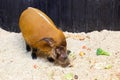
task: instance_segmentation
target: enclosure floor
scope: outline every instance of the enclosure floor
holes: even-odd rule
[[[21,33],[8,32],[0,28],[0,80],[120,80],[120,31],[109,31],[105,30],[98,32],[99,31],[95,31],[88,33],[80,32],[82,33],[70,33],[66,32],[64,33],[66,37],[67,43],[67,47],[71,52],[69,56],[71,62],[71,66],[64,68],[58,65],[56,65],[47,61],[47,59],[42,58],[38,58],[35,60],[34,61],[31,57],[31,52],[27,52],[25,48],[25,43]],[[110,56],[100,55],[101,56],[96,55],[96,52],[97,48],[101,48],[106,51],[110,53],[112,54]],[[81,55],[80,56],[80,52],[82,52],[85,54]]]

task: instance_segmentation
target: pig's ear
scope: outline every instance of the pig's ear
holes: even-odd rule
[[[55,43],[55,42],[53,38],[44,38],[40,40],[44,40],[47,44],[48,42],[48,44],[50,47],[54,47]]]

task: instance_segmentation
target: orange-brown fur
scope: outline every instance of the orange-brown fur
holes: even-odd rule
[[[44,41],[41,41],[39,42],[39,40],[45,37],[51,37],[55,40],[56,44],[56,46],[60,45],[60,42],[61,44],[64,39],[65,41],[65,37],[64,34],[60,30],[56,28],[53,22],[45,15],[44,16],[48,19],[49,19],[49,22],[51,23],[45,22],[47,21],[38,14],[38,13],[42,13],[43,15],[43,12],[39,11],[38,10],[34,8],[34,9],[30,7],[31,8],[26,9],[22,14],[20,18],[20,24],[19,22],[20,28],[27,43],[31,46],[37,48],[39,48],[43,51],[48,49],[46,48],[45,48],[41,45],[44,45]],[[39,45],[36,43],[41,43]]]
[[[53,53],[49,51],[52,51],[53,48],[57,46],[60,47],[58,46],[64,45],[65,51],[66,49],[66,40],[64,35],[62,31],[56,28],[56,27],[52,20],[46,15],[41,11],[35,8],[30,7],[25,10],[23,12],[20,17],[19,23],[20,29],[26,42],[27,42],[27,44],[33,48],[41,49],[40,50],[40,51],[44,52],[48,55],[50,55]],[[45,41],[44,40],[40,40],[44,38],[52,38],[54,41],[55,42],[53,47],[51,47],[47,46]]]

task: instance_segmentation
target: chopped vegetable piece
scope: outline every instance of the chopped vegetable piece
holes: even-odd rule
[[[35,70],[37,67],[36,63],[33,67],[34,67]]]
[[[112,65],[110,64],[108,64],[104,62],[102,63],[103,62],[99,63],[96,63],[94,67],[96,69],[108,69],[112,68]]]
[[[96,54],[99,55],[103,55],[110,56],[110,53],[109,53],[105,51],[100,48],[98,48]]]
[[[64,76],[66,80],[72,80],[74,76],[72,73],[66,73],[68,74],[64,74],[66,75]]]
[[[85,44],[83,47],[82,45],[82,49],[85,49],[91,51],[90,47],[89,49]]]
[[[108,69],[112,68],[112,65],[106,65],[104,69]]]
[[[82,49],[86,49],[88,48],[84,45],[83,47],[82,45]]]
[[[85,53],[81,51],[79,54],[80,56],[84,56],[85,54]]]
[[[70,53],[69,56],[69,58],[74,60],[76,57],[75,53]]]

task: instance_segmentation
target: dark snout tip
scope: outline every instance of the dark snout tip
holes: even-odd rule
[[[60,65],[63,67],[66,67],[70,65],[70,62],[69,62],[65,64]]]
[[[63,62],[64,63],[60,65],[62,65],[62,67],[66,67],[70,65],[70,61],[67,56]]]

